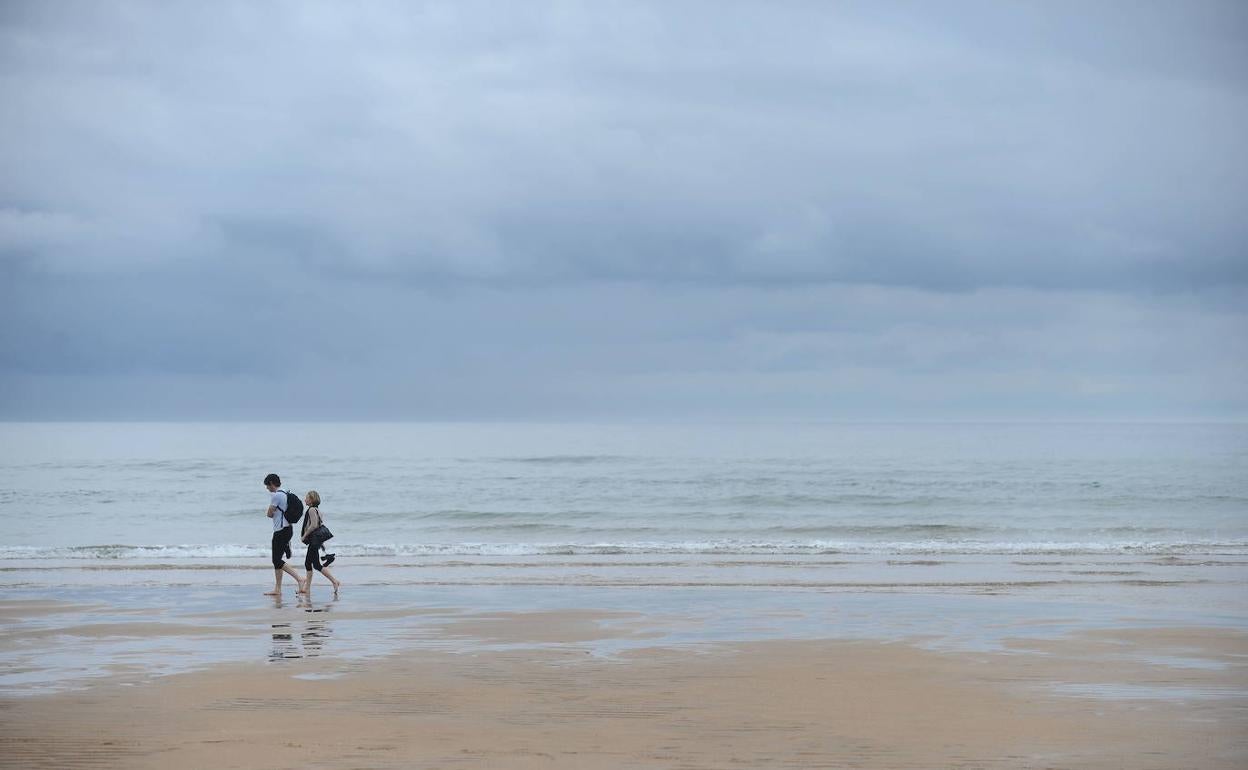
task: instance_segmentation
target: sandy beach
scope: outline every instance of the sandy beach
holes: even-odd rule
[[[1248,1],[565,2],[0,0],[0,301],[0,770],[1248,770],[1248,122]]]
[[[78,687],[25,695],[12,687],[0,703],[0,766],[19,768],[439,768],[443,767],[588,768],[862,767],[867,768],[1241,768],[1248,760],[1248,633],[1234,627],[1118,627],[1036,636],[1022,625],[1007,630],[990,650],[942,649],[929,638],[713,640],[676,644],[672,618],[641,611],[579,609],[469,612],[384,608],[341,599],[279,605],[263,612],[229,608],[215,613],[217,623],[179,623],[173,618],[98,619],[85,606],[53,601],[5,601],[3,649],[39,645],[79,650],[80,657],[108,657],[108,641],[125,640],[136,653],[117,653],[103,674]],[[158,677],[139,663],[193,653],[226,644],[237,632],[253,634],[258,661],[220,660]],[[370,634],[385,636],[393,646],[365,655],[344,640]],[[77,626],[37,630],[41,619],[55,613],[78,618]],[[1056,617],[1032,617],[1027,627],[1063,622]]]

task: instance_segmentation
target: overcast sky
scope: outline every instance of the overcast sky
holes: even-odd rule
[[[3,2],[0,20],[0,419],[1246,419],[1248,411],[1248,5],[1241,2],[487,2]]]

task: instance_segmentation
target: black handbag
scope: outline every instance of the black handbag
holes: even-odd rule
[[[312,531],[309,535],[308,540],[308,544],[315,547],[318,547],[328,540],[333,538],[332,532],[323,524]]]

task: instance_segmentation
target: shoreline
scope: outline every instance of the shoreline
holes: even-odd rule
[[[324,580],[302,599],[288,580],[280,599],[265,598],[273,577],[264,564],[4,564],[0,576],[0,766],[131,768],[197,767],[258,768],[688,768],[759,767],[968,768],[1239,768],[1248,762],[1248,557],[949,558],[639,558],[619,557],[352,559],[336,567],[345,584],[337,598]]]
[[[280,602],[261,595],[272,587],[271,567],[255,563],[171,564],[93,563],[0,565],[0,695],[21,695],[24,689],[67,689],[97,679],[118,664],[163,674],[194,669],[196,660],[215,665],[265,658],[258,646],[270,624],[299,623],[313,615],[334,626],[336,654],[374,658],[437,640],[411,639],[433,617],[446,627],[482,615],[511,611],[638,613],[664,642],[674,646],[782,640],[924,640],[925,646],[953,651],[1003,650],[1010,637],[1050,638],[1095,631],[1165,627],[1248,630],[1248,559],[1201,556],[1189,558],[1035,559],[780,558],[637,559],[629,556],[396,560],[352,558],[335,566],[345,586],[336,602],[327,582],[317,577],[310,602],[296,598],[290,579]],[[623,636],[599,641],[593,654],[609,655],[643,646],[646,642]]]
[[[1248,630],[1196,627],[1112,628],[1031,637],[1020,624],[994,650],[942,650],[921,639],[716,639],[680,641],[681,619],[640,610],[538,609],[474,611],[344,608],[341,601],[328,612],[312,607],[283,623],[250,610],[221,610],[222,620],[263,631],[266,659],[213,663],[202,670],[153,676],[125,667],[81,690],[0,699],[0,765],[16,767],[472,767],[643,768],[748,766],[906,768],[955,767],[1236,768],[1248,761],[1248,734],[1242,716],[1248,704]],[[376,655],[358,654],[342,642],[348,634],[371,626],[403,638],[404,646]],[[174,638],[165,627],[100,628],[95,644],[124,632],[157,648]],[[62,609],[48,604],[3,603],[6,619],[21,609],[27,618]],[[1033,625],[1061,624],[1061,617],[1033,618]]]

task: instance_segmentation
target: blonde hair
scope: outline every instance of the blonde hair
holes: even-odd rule
[[[306,498],[310,501],[310,505],[317,508],[321,503],[321,499],[319,493],[314,490],[309,490],[306,494]]]

